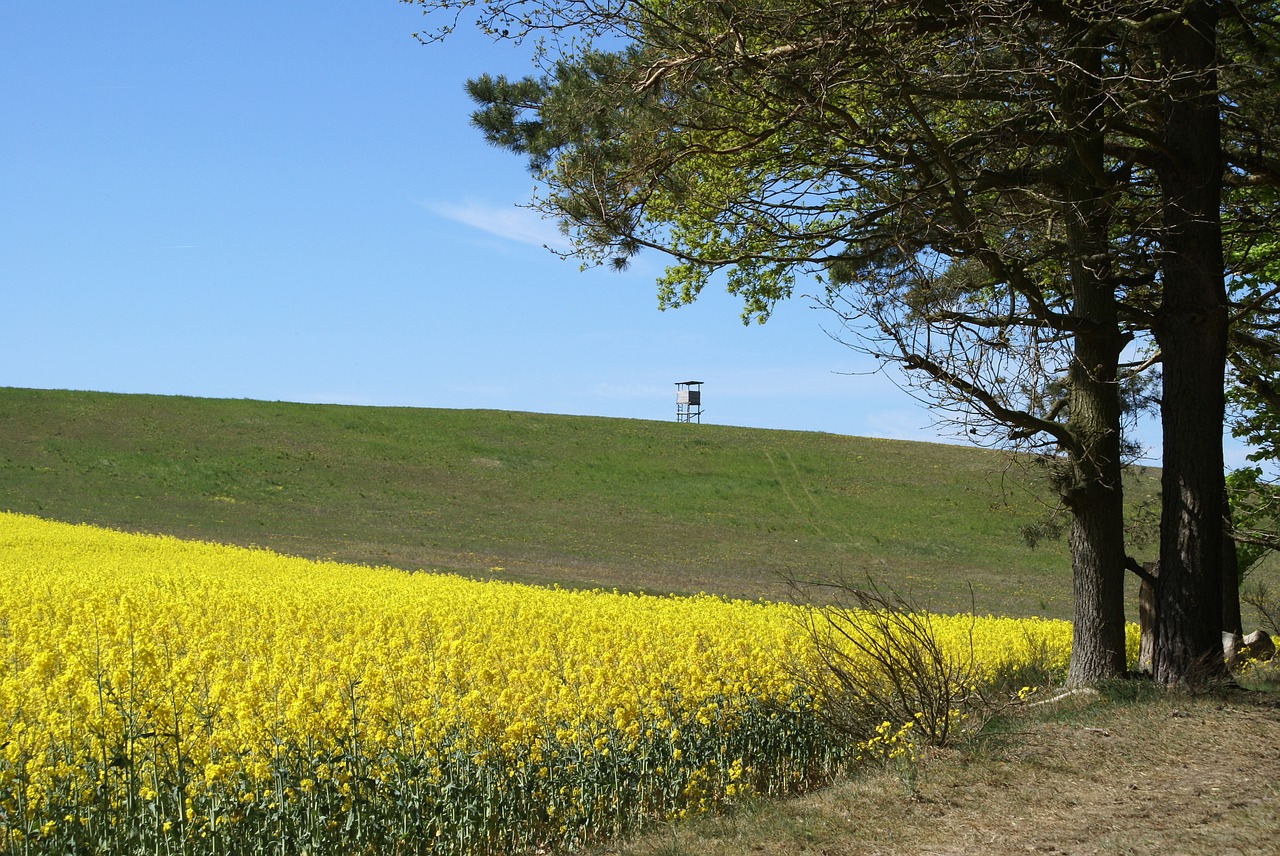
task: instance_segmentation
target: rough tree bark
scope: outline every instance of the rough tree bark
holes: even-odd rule
[[[1159,37],[1162,64],[1171,78],[1165,105],[1166,162],[1159,171],[1163,213],[1162,300],[1155,331],[1163,356],[1162,420],[1164,441],[1160,565],[1157,587],[1157,620],[1153,668],[1156,680],[1169,685],[1223,675],[1225,670],[1222,652],[1222,512],[1224,496],[1222,439],[1226,345],[1228,320],[1221,237],[1220,210],[1223,165],[1216,72],[1217,3],[1200,2],[1189,7],[1181,19],[1164,28]]]
[[[1069,540],[1073,569],[1073,637],[1067,684],[1082,687],[1126,673],[1124,597],[1125,558],[1121,446],[1122,408],[1118,383],[1119,359],[1125,343],[1119,324],[1109,245],[1110,214],[1106,198],[1103,134],[1098,123],[1105,110],[1101,94],[1102,50],[1082,27],[1065,65],[1078,73],[1064,77],[1062,106],[1075,128],[1075,144],[1065,148],[1063,163],[1066,229],[1073,314],[1079,326],[1075,333],[1073,359],[1068,372],[1069,402],[1068,428],[1075,439],[1068,484],[1062,485],[1062,495],[1072,514]]]
[[[1090,377],[1075,381],[1070,420],[1076,433],[1086,444],[1083,455],[1074,462],[1077,488],[1066,496],[1072,512],[1069,540],[1073,569],[1074,613],[1072,651],[1067,681],[1072,686],[1089,685],[1126,673],[1124,597],[1125,554],[1119,432],[1120,410],[1115,390],[1114,366],[1119,354],[1118,336],[1077,336],[1076,356],[1079,364],[1073,370]]]

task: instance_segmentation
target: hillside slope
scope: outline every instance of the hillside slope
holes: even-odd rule
[[[526,413],[316,405],[0,388],[0,508],[57,519],[271,548],[292,554],[566,585],[684,593],[703,590],[738,597],[787,597],[786,577],[872,576],[937,610],[968,609],[971,589],[979,612],[1070,617],[1070,579],[1064,543],[1025,547],[1018,530],[1042,512],[1035,473],[1011,467],[1007,456],[976,449],[811,433]]]

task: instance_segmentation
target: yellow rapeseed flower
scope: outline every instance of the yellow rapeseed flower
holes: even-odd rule
[[[608,827],[604,812],[694,813],[766,779],[771,764],[794,780],[825,745],[814,699],[801,695],[789,663],[806,662],[810,643],[797,608],[788,605],[552,589],[290,558],[272,553],[0,514],[0,815],[55,837],[101,822],[85,835],[164,834],[208,835],[212,847],[235,826],[296,809],[292,822],[353,811],[384,793],[425,794],[423,806],[467,782],[509,782],[531,801],[511,816],[545,813],[548,837],[580,820]],[[1071,630],[1067,623],[941,617],[934,624],[945,643],[973,649],[979,662],[991,670],[1035,656],[1065,665]],[[606,782],[633,781],[632,770],[644,771],[630,806],[603,791]],[[886,722],[880,743],[904,742],[904,732]],[[141,800],[158,821],[124,815]],[[0,852],[21,833],[0,823]],[[395,780],[397,789],[373,789],[366,783]],[[63,815],[89,819],[78,824],[52,822]],[[435,816],[405,808],[403,817]]]

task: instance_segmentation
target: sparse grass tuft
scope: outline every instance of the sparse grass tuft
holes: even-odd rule
[[[1253,661],[1246,664],[1240,669],[1236,676],[1236,681],[1242,688],[1262,693],[1280,695],[1280,658],[1275,658],[1264,662]]]
[[[1147,675],[1136,675],[1129,677],[1117,678],[1106,681],[1097,687],[1101,697],[1105,703],[1126,705],[1138,705],[1149,704],[1166,699],[1172,694],[1185,692],[1176,688],[1170,688],[1157,684]]]

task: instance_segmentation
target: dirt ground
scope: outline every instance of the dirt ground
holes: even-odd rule
[[[1280,809],[1280,706],[1274,696],[1255,698],[1239,694],[1214,701],[1157,704],[1151,709],[1091,710],[1066,721],[1040,723],[985,761],[974,764],[972,780],[955,770],[920,789],[922,804],[936,807],[932,820],[941,836],[931,842],[922,841],[918,853],[1128,853],[1247,854],[1280,853],[1277,813]]]
[[[932,752],[914,771],[875,771],[800,799],[757,805],[729,816],[662,828],[610,853],[679,856],[683,854],[926,854],[942,856],[957,854],[1280,854],[1280,695],[1236,690],[1209,695],[1152,692],[1140,701],[1085,696],[1002,719],[984,736],[958,748]]]

